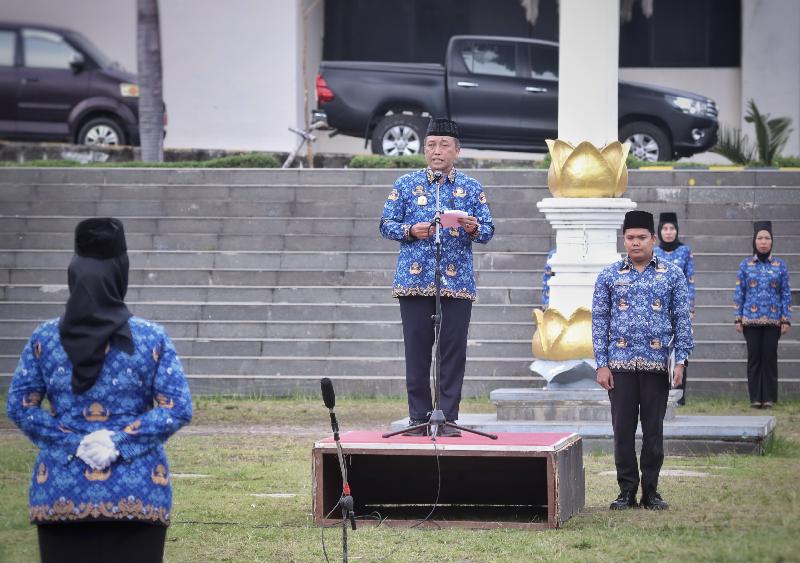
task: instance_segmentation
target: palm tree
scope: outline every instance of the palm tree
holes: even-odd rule
[[[137,0],[137,45],[138,77],[140,93],[139,102],[139,124],[142,160],[146,162],[163,162],[164,113],[160,33],[158,0]]]

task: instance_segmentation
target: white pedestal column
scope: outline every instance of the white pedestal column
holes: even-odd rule
[[[558,138],[574,144],[586,140],[600,147],[618,138],[618,71],[619,49],[619,0],[560,0],[559,79]]]
[[[536,204],[556,232],[556,253],[549,262],[555,275],[549,280],[550,294],[549,307],[557,309],[567,318],[580,306],[591,308],[594,283],[598,274],[602,269],[620,258],[617,248],[618,230],[622,224],[626,212],[636,208],[636,203],[626,198],[546,198]]]

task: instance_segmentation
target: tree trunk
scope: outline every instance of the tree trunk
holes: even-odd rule
[[[163,162],[164,114],[160,33],[158,0],[137,0],[137,44],[138,80],[140,93],[139,102],[139,125],[142,160],[146,162]]]

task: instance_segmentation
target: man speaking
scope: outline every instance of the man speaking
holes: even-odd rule
[[[440,407],[447,421],[456,422],[465,370],[467,339],[472,303],[477,298],[473,264],[472,242],[486,243],[493,237],[494,227],[486,196],[479,182],[453,168],[460,151],[459,131],[455,122],[445,119],[432,119],[427,130],[424,146],[427,168],[403,175],[396,182],[385,203],[380,224],[380,233],[386,238],[401,242],[392,294],[399,299],[405,347],[406,375],[410,426],[426,423],[433,408],[429,379],[434,339],[435,287],[435,257],[433,221],[437,207],[437,182],[441,210],[458,210],[468,214],[458,218],[458,227],[442,228],[441,285],[442,326],[441,335]],[[460,436],[458,429],[445,426],[439,429],[442,436]],[[423,426],[412,433],[422,435],[427,432]]]

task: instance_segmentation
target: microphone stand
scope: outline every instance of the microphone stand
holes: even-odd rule
[[[383,434],[382,438],[387,438],[423,427],[427,427],[431,441],[435,442],[440,428],[448,427],[471,433],[496,440],[498,436],[458,425],[452,422],[447,421],[440,407],[440,373],[441,365],[440,338],[442,322],[441,295],[441,256],[442,252],[441,223],[441,217],[442,211],[440,198],[441,172],[439,176],[436,181],[436,210],[433,222],[435,230],[434,244],[435,248],[435,314],[431,317],[434,323],[434,359],[432,368],[434,392],[433,410],[428,421],[422,424],[405,428],[401,430]]]
[[[354,512],[354,500],[350,493],[350,487],[348,482],[346,465],[344,459],[343,451],[340,440],[338,424],[333,408],[330,408],[329,411],[335,444],[337,449],[337,453],[343,485],[342,495],[338,503],[341,508],[342,514],[342,547],[343,551],[342,555],[344,563],[348,563],[348,519],[353,531],[356,530],[356,524]]]

